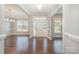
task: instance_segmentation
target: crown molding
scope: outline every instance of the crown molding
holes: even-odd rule
[[[62,6],[63,5],[59,5],[58,8],[57,7],[54,11],[53,10],[49,16],[50,17],[54,15]]]
[[[19,7],[30,17],[31,17],[31,13],[21,4],[18,4]]]

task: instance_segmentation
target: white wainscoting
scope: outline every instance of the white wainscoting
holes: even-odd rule
[[[4,54],[4,39],[5,39],[7,35],[0,33],[0,54]]]
[[[64,53],[71,54],[78,54],[79,52],[79,37],[75,35],[73,35],[69,33],[65,33],[63,34],[64,36],[63,40],[64,38]]]

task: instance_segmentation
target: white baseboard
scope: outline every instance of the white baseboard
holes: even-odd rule
[[[73,40],[75,41],[79,41],[79,36],[74,35],[70,33],[65,32],[64,35],[68,36],[69,37]]]

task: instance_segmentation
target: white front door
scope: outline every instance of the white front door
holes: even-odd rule
[[[33,25],[33,36],[38,36],[41,37],[39,36],[43,37],[47,37],[48,35],[48,22],[47,18],[43,17],[36,17],[32,19]]]

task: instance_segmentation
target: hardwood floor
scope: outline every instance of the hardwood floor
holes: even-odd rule
[[[62,53],[62,39],[49,40],[49,39],[42,37],[31,38],[30,40],[29,36],[15,35],[10,35],[12,36],[8,36],[5,40],[4,43],[5,41],[4,47],[5,45],[4,53],[7,54],[49,54],[58,53]]]

